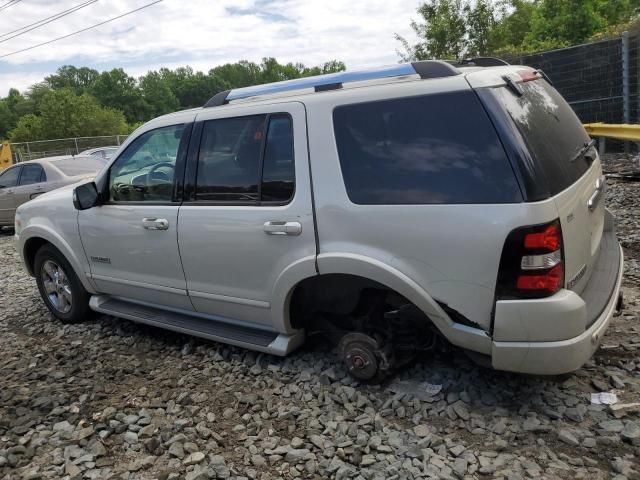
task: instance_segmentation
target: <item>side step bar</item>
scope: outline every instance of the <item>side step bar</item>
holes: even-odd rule
[[[299,331],[292,335],[286,335],[245,325],[231,323],[227,320],[218,317],[206,316],[196,313],[171,311],[127,301],[105,295],[93,295],[90,300],[90,308],[97,312],[182,333],[280,356],[284,356],[301,345],[304,340],[304,331]]]

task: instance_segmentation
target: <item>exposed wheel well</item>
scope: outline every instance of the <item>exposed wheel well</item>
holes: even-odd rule
[[[23,250],[24,260],[27,268],[30,274],[34,276],[34,268],[35,256],[38,250],[44,245],[50,243],[46,240],[42,238],[38,237],[32,237],[25,242],[24,251]]]
[[[359,276],[347,274],[326,274],[308,278],[297,284],[291,296],[289,311],[291,325],[295,328],[305,328],[308,322],[315,314],[322,313],[337,315],[350,315],[354,313],[362,302],[364,297],[370,298],[377,297],[387,297],[395,303],[402,304],[410,303],[407,299],[392,289],[378,282]]]
[[[349,364],[351,358],[360,358],[362,365],[368,364],[363,351],[365,343],[371,347],[374,356],[380,360],[382,369],[386,371],[411,361],[417,353],[432,350],[443,345],[441,334],[426,314],[400,293],[380,283],[360,276],[345,274],[327,274],[306,279],[298,284],[292,294],[289,306],[289,318],[293,328],[304,328],[308,336],[317,336],[327,339],[342,352],[350,372],[358,366]],[[346,348],[344,339],[358,339],[354,348]]]

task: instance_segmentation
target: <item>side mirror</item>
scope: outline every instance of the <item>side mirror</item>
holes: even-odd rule
[[[98,190],[95,181],[76,187],[73,192],[73,201],[74,207],[78,210],[84,210],[97,206],[99,197]]]

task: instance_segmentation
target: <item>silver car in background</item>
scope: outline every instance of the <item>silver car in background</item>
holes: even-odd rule
[[[106,147],[102,147],[94,148],[83,151],[78,154],[81,156],[92,156],[105,159],[106,160],[110,159],[117,151],[120,148],[117,146],[108,146]]]
[[[106,164],[106,159],[93,156],[58,156],[23,162],[15,165],[0,173],[0,226],[13,226],[14,222],[15,211],[18,206],[48,191],[83,180],[92,178]]]

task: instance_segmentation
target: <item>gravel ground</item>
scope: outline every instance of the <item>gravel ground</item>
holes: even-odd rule
[[[183,336],[105,316],[77,325],[64,325],[52,319],[38,296],[34,280],[23,273],[9,233],[0,235],[0,479],[72,478],[171,479],[250,479],[333,478],[337,479],[488,478],[569,478],[573,479],[640,478],[640,402],[640,380],[640,254],[639,229],[640,182],[610,181],[607,203],[618,217],[619,235],[626,254],[624,291],[627,303],[624,313],[615,319],[594,359],[575,374],[551,378],[536,378],[486,370],[471,363],[459,351],[425,357],[380,387],[356,385],[334,361],[334,355],[310,346],[284,359]],[[616,390],[620,401],[615,407],[591,404],[590,393]],[[421,381],[443,386],[441,392],[418,393]]]

